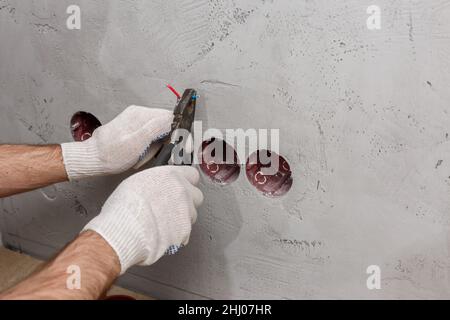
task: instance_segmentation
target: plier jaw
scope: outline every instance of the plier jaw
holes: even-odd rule
[[[178,129],[182,129],[190,131],[193,123],[195,119],[196,103],[197,99],[197,94],[196,90],[192,89],[185,89],[183,96],[179,100],[174,110],[174,118],[171,129],[172,129],[172,134]]]

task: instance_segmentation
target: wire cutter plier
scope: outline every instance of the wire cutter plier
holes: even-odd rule
[[[169,162],[172,156],[173,151],[176,146],[181,143],[187,143],[183,140],[183,136],[178,132],[181,128],[191,133],[192,126],[195,119],[196,104],[198,95],[195,89],[187,89],[179,100],[174,110],[174,119],[171,126],[170,139],[167,139],[165,143],[153,162],[154,166],[159,166],[168,165]]]

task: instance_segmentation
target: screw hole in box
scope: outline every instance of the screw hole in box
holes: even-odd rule
[[[216,183],[223,185],[227,185],[237,180],[239,176],[241,168],[239,163],[237,154],[233,147],[222,140],[213,138],[203,142],[200,151],[201,162],[200,167],[203,173]]]
[[[274,152],[266,150],[258,150],[249,156],[246,163],[246,174],[249,181],[254,187],[264,195],[268,197],[281,197],[288,193],[292,186],[293,182],[292,174],[289,163],[281,156]]]

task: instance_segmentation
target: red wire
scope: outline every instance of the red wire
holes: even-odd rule
[[[169,84],[167,84],[167,88],[173,92],[177,97],[179,99],[181,99],[181,95]]]

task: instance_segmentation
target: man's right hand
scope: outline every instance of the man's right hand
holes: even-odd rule
[[[184,166],[164,166],[143,171],[129,178],[120,184],[103,206],[101,213],[86,226],[83,231],[90,230],[94,231],[101,235],[117,254],[121,265],[121,275],[132,265],[150,265],[157,261],[171,245],[184,245],[188,243],[192,225],[196,221],[197,215],[196,209],[203,201],[203,194],[196,186],[199,181],[199,173],[195,168]]]

